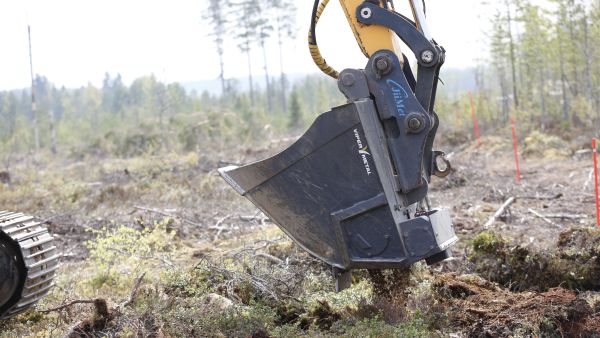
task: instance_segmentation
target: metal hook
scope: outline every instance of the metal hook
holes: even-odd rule
[[[446,154],[444,152],[440,151],[434,151],[433,164],[433,173],[436,177],[443,178],[447,177],[452,171],[452,169],[451,162],[447,159],[445,158]],[[442,160],[445,166],[444,170],[440,170],[440,168],[438,164],[438,159]]]

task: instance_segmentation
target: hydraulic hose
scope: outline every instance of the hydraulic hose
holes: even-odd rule
[[[308,39],[309,48],[313,61],[322,72],[336,79],[339,77],[339,72],[337,71],[328,64],[322,55],[320,51],[317,43],[316,32],[316,27],[321,15],[328,4],[329,0],[315,0],[314,2]]]

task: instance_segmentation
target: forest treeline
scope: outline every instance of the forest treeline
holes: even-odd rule
[[[220,96],[187,91],[178,83],[162,83],[154,76],[144,76],[126,85],[119,75],[106,74],[102,86],[89,85],[74,89],[58,88],[43,76],[34,76],[32,88],[35,94],[37,110],[32,109],[31,88],[0,92],[0,157],[6,161],[12,154],[36,152],[39,148],[56,152],[82,148],[86,151],[111,152],[120,156],[159,150],[192,150],[206,142],[225,142],[230,139],[238,143],[267,138],[266,130],[283,134],[293,130],[297,134],[311,122],[316,115],[345,102],[333,80],[323,75],[309,75],[290,84],[285,74],[285,64],[282,51],[289,40],[298,34],[295,24],[296,10],[292,0],[208,0],[206,10],[200,15],[210,28],[215,52],[220,61],[219,81],[221,86]],[[492,27],[488,34],[489,54],[484,54],[473,72],[477,89],[473,94],[476,110],[482,128],[500,128],[508,122],[511,116],[536,128],[551,128],[592,127],[600,122],[600,62],[596,61],[600,50],[600,0],[549,0],[542,6],[538,0],[503,0],[487,4],[492,14]],[[469,95],[465,92],[447,94],[441,85],[436,106],[444,128],[469,128],[471,113]],[[237,80],[226,78],[225,53],[241,53],[247,61],[248,72],[246,89],[241,89]],[[267,55],[265,44],[275,42],[280,48],[278,55]],[[254,74],[257,68],[263,68],[264,79],[258,87]],[[226,50],[224,41],[237,41],[237,50]],[[262,60],[254,60],[253,49],[262,50]],[[442,79],[450,83],[460,77],[442,74]],[[279,63],[279,74],[272,74],[270,65]]]
[[[257,65],[262,63],[266,95],[265,99],[266,109],[269,113],[274,110],[287,111],[288,106],[286,93],[288,84],[285,72],[285,66],[283,49],[286,42],[296,37],[297,29],[295,20],[297,9],[293,0],[208,0],[208,6],[203,16],[210,29],[211,34],[219,60],[220,69],[219,78],[221,85],[221,93],[228,95],[235,91],[235,82],[225,77],[225,70],[227,66],[224,60],[225,53],[242,53],[247,60],[248,82],[248,95],[251,105],[255,105],[257,98],[257,90],[254,79],[254,72]],[[271,40],[275,40],[279,50],[277,63],[280,69],[278,79],[272,78],[269,65],[276,64],[272,60],[272,56],[268,55],[266,47]],[[225,50],[225,40],[236,41],[238,50]],[[259,49],[262,53],[262,59],[259,63],[251,57],[253,49]]]
[[[267,125],[272,132],[285,133],[303,128],[320,112],[343,102],[334,81],[319,75],[309,75],[295,82],[293,88],[287,93],[289,109],[287,113],[266,113],[266,90],[256,90],[255,97],[256,102],[252,104],[247,92],[231,92],[227,95],[215,96],[208,93],[187,92],[179,83],[162,83],[153,75],[137,78],[129,85],[124,84],[120,75],[112,76],[106,73],[101,88],[91,84],[74,89],[58,88],[45,77],[36,75],[33,82],[36,99],[37,124],[41,150],[77,152],[100,151],[120,156],[136,155],[148,151],[162,151],[193,150],[202,143],[212,142],[219,137],[237,137],[241,141],[250,141],[264,131]],[[6,162],[13,154],[32,153],[36,151],[30,88],[20,90],[0,91],[0,157]]]
[[[112,76],[106,73],[101,88],[91,84],[76,89],[58,88],[48,79],[41,75],[32,76],[32,88],[0,92],[0,153],[5,159],[16,153],[26,153],[46,149],[53,152],[84,147],[99,148],[121,155],[161,148],[169,150],[190,149],[208,134],[214,142],[215,130],[221,135],[229,132],[221,129],[237,129],[228,133],[247,138],[268,128],[272,132],[285,133],[305,127],[317,114],[343,102],[335,83],[324,76],[309,75],[290,84],[284,72],[283,49],[286,42],[295,37],[296,9],[292,0],[207,0],[208,7],[200,16],[211,29],[211,34],[220,63],[221,95],[215,96],[205,92],[186,91],[179,83],[162,83],[153,75],[137,78],[129,86],[123,82],[120,75]],[[229,52],[242,53],[247,61],[249,90],[240,90],[238,80],[225,78],[224,54]],[[266,43],[275,38],[279,49],[278,55],[267,55]],[[261,67],[265,75],[261,89],[252,72]],[[268,65],[277,57],[280,71],[277,75],[270,74]],[[237,41],[237,50],[225,51],[225,39]],[[251,51],[256,48],[262,49],[262,60],[253,60]],[[32,104],[32,91],[36,102]]]
[[[511,116],[543,129],[558,126],[562,128],[590,126],[600,120],[600,64],[596,57],[600,50],[600,0],[503,0],[495,2],[482,2],[487,12],[491,14],[492,26],[486,37],[489,53],[481,55],[474,74],[476,85],[476,109],[482,120],[489,126],[503,125],[508,122]],[[267,98],[281,97],[281,102],[285,103],[286,85],[283,63],[279,82],[281,90],[274,90],[274,80],[269,77],[267,56],[265,52],[265,41],[276,38],[281,50],[286,39],[297,33],[293,20],[296,10],[292,1],[287,0],[210,0],[209,9],[205,17],[212,30],[217,53],[221,61],[220,78],[224,95],[236,89],[228,86],[228,81],[223,75],[227,65],[223,63],[223,54],[231,51],[224,50],[224,40],[229,39],[237,41],[239,50],[247,56],[248,66],[249,96],[254,104],[253,66],[258,63],[251,59],[250,50],[254,48],[263,50]],[[466,92],[447,100],[444,96],[442,87],[442,96],[439,101],[438,112],[444,114],[466,120],[470,111],[469,98]],[[266,109],[270,111],[277,108],[267,99]]]
[[[480,96],[480,104],[485,105],[490,118],[502,122],[508,121],[510,114],[527,121],[542,128],[557,124],[563,125],[590,126],[596,121],[600,120],[600,63],[597,58],[600,52],[600,0],[549,0],[543,3],[531,0],[504,0],[492,4],[494,15],[492,21],[492,29],[488,36],[491,56],[483,60],[485,65],[481,65],[476,78]]]

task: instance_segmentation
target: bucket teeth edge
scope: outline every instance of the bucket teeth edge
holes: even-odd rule
[[[220,175],[224,178],[226,182],[234,188],[240,195],[244,196],[246,192],[229,174],[229,172],[235,170],[239,168],[238,166],[226,166],[228,167],[219,168],[218,171]]]

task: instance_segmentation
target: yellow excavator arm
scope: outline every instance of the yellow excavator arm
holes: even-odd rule
[[[364,1],[362,0],[340,0],[341,5],[357,41],[364,55],[368,58],[379,50],[390,50],[396,52],[397,56],[401,56],[400,48],[396,42],[395,34],[385,27],[374,25],[365,25],[357,21],[356,10]],[[379,6],[384,7],[381,1]]]
[[[389,50],[394,52],[402,62],[403,58],[399,41],[394,32],[382,26],[374,25],[366,25],[358,21],[357,16],[357,9],[365,0],[339,0],[357,42],[362,52],[367,58],[371,57],[374,53],[380,50]],[[320,52],[316,40],[315,28],[324,10],[328,4],[330,0],[316,0],[313,9],[313,18],[309,35],[309,48],[313,59],[316,64],[324,73],[337,79],[339,74],[334,68],[327,64]],[[412,15],[419,30],[424,31],[425,35],[429,34],[424,27],[424,9],[421,0],[408,0],[412,11]],[[395,12],[392,2],[381,1],[375,1],[381,7]],[[364,13],[366,16],[370,13]]]

